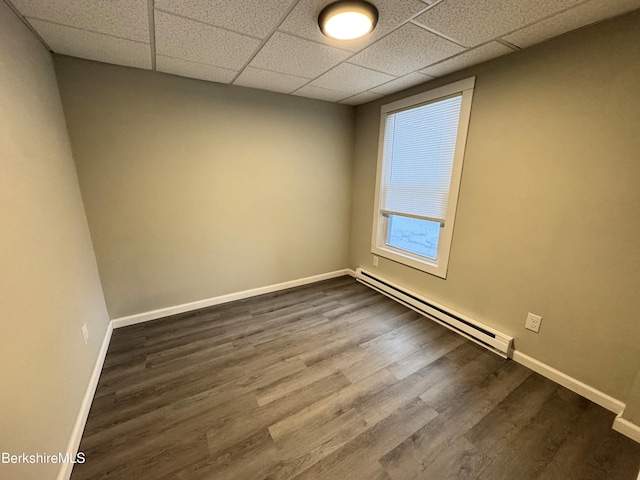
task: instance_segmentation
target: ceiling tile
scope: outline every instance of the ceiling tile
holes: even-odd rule
[[[251,36],[264,39],[276,28],[292,4],[292,0],[244,0],[240,1],[218,0],[155,0],[155,8],[180,15]]]
[[[233,84],[235,85],[268,90],[284,93],[290,93],[308,82],[308,79],[260,69],[251,67],[247,67]]]
[[[12,0],[13,4],[24,16],[98,32],[123,38],[145,42],[149,43],[149,29],[147,0],[112,0],[106,1],[84,0]]]
[[[314,80],[310,85],[328,89],[346,92],[353,95],[387,82],[394,79],[393,76],[382,73],[358,66],[346,63],[343,63]]]
[[[29,18],[29,22],[42,37],[52,50],[56,53],[107,63],[147,69],[151,69],[151,53],[149,44],[127,40],[97,33]]]
[[[315,78],[348,57],[350,53],[345,51],[292,36],[277,31],[267,42],[251,62],[250,66],[306,78]]]
[[[522,48],[536,44],[553,37],[602,20],[629,12],[640,7],[640,0],[618,0],[614,3],[610,0],[592,0],[562,13],[515,32],[504,37],[504,39]]]
[[[322,43],[353,52],[358,51],[377,40],[429,6],[419,0],[377,0],[373,1],[379,12],[379,20],[375,30],[369,35],[358,40],[344,41],[330,39],[322,34],[319,28],[317,19],[320,11],[328,4],[334,0],[301,0],[280,26],[279,30]]]
[[[640,8],[639,0],[373,0],[380,13],[377,29],[365,38],[347,42],[328,39],[321,34],[317,22],[318,12],[332,0],[10,0],[56,52],[93,60],[148,69],[152,61],[149,41],[149,6],[154,6],[156,63],[158,71],[200,79],[251,87],[352,104],[382,95],[387,95],[510,52],[506,41],[525,47],[581,27]]]
[[[310,85],[307,85],[296,91],[293,95],[300,96],[333,102],[336,102],[345,98],[349,96],[348,93],[336,91],[314,86]]]
[[[409,73],[461,52],[463,48],[422,28],[410,23],[405,25],[351,58],[349,62],[398,76],[402,76]]]
[[[417,22],[467,47],[473,47],[491,40],[536,21],[558,12],[585,0],[476,0],[472,1],[464,0],[446,0],[434,6],[418,17]]]
[[[221,83],[230,83],[239,72],[223,68],[174,58],[161,55],[156,55],[156,70],[158,71],[191,78]]]
[[[475,65],[494,58],[513,52],[514,50],[497,42],[490,42],[490,43],[465,52],[461,54],[428,67],[419,72],[436,77],[441,76],[470,66]]]
[[[375,88],[372,88],[371,91],[382,95],[387,95],[431,80],[433,77],[416,72],[414,72],[386,83]]]
[[[155,16],[156,44],[156,52],[159,54],[207,64],[238,71],[247,63],[260,44],[260,40],[222,29],[161,12],[156,12]]]
[[[343,100],[338,103],[340,103],[354,106],[369,102],[375,100],[383,98],[383,95],[378,94],[371,92],[363,92]]]

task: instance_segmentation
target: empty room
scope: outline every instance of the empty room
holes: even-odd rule
[[[406,480],[640,480],[640,0],[0,0],[0,455],[1,480],[187,479]]]

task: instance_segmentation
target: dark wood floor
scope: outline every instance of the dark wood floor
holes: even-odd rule
[[[72,479],[280,479],[381,480],[386,479],[635,480],[640,464],[640,445],[610,429],[613,414],[512,361],[505,360],[344,276],[338,279],[115,330],[80,448],[86,455],[87,462],[74,468]]]

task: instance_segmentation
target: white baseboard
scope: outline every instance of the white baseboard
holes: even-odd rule
[[[619,414],[614,421],[612,428],[616,431],[640,443],[640,427],[632,422],[624,418]],[[640,480],[640,473],[639,475],[639,480]]]
[[[346,274],[354,278],[356,277],[356,271],[348,268],[347,270],[346,268]]]
[[[109,345],[113,329],[112,323],[109,322],[86,389],[66,450],[74,458],[78,450],[98,383]],[[73,463],[62,463],[57,476],[57,480],[68,480],[71,475],[73,467]]]
[[[582,382],[552,367],[514,349],[512,356],[513,360],[550,379],[559,384],[599,405],[614,413],[619,414],[626,408],[624,403]]]
[[[287,289],[317,282],[342,276],[349,274],[348,269],[344,269],[335,271],[299,279],[281,283],[252,289],[183,304],[145,312],[128,316],[118,318],[111,321],[114,329],[136,324],[169,316],[234,301]]]

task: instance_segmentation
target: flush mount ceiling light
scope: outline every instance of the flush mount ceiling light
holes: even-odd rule
[[[320,14],[318,20],[320,28],[323,34],[331,38],[342,40],[349,40],[361,37],[371,32],[376,25],[378,18],[378,12],[375,6],[368,2],[361,0],[342,0],[330,4],[323,9]]]

